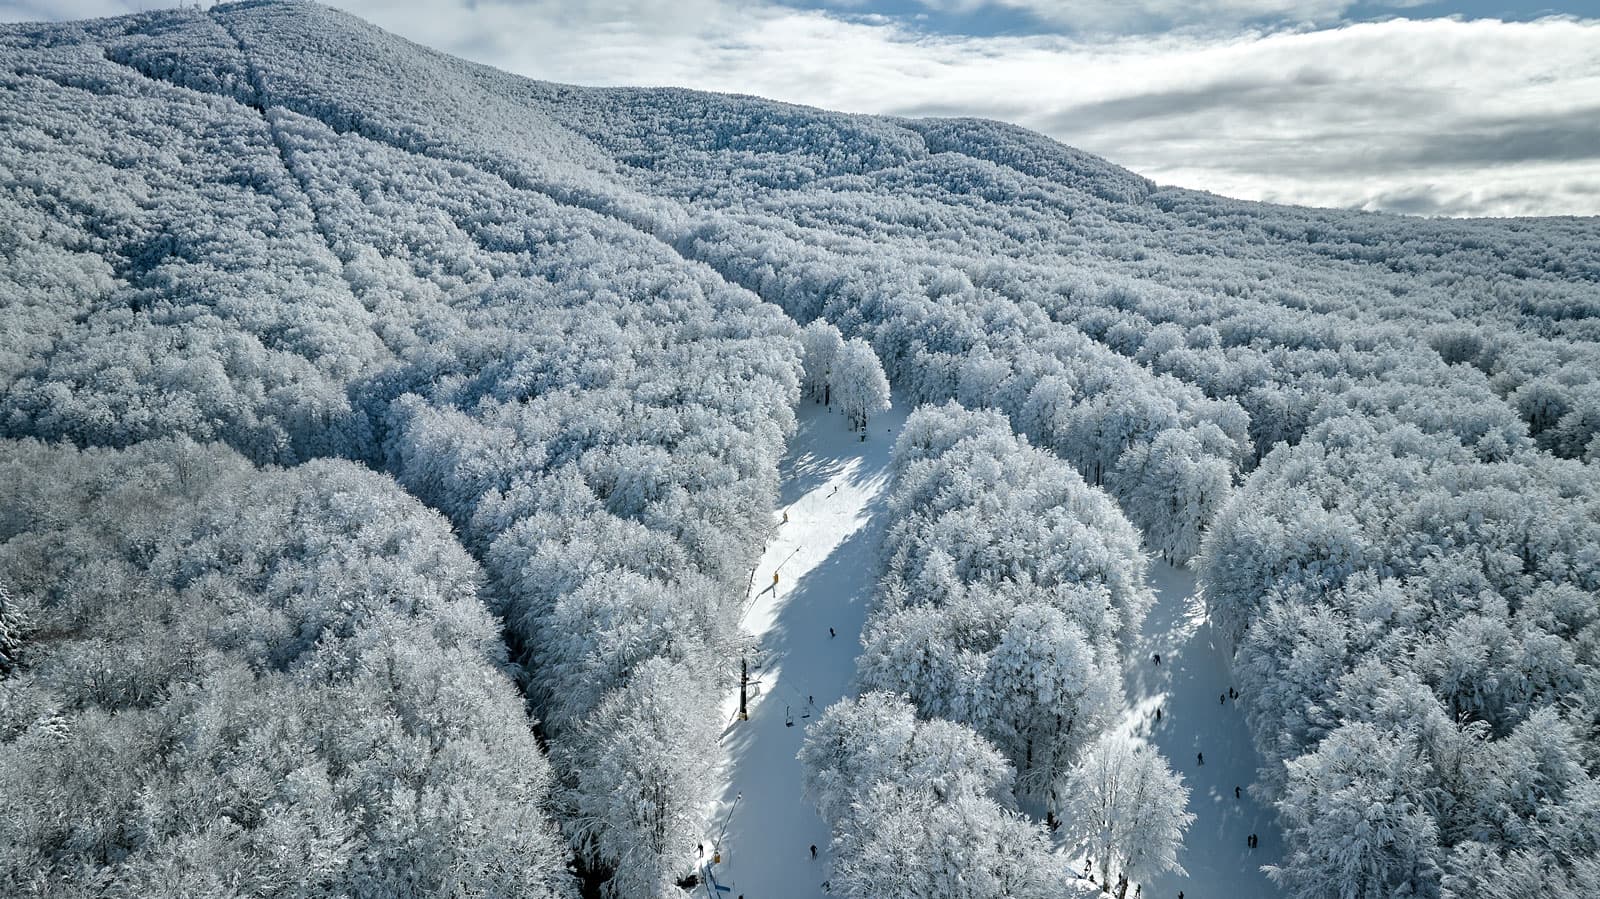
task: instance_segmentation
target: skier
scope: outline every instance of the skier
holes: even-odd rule
[[[779,582],[779,574],[775,570],[773,577],[772,588],[775,592]]]
[[[1219,704],[1225,704],[1227,698],[1225,694],[1219,694]]]
[[[1155,653],[1153,657],[1154,661],[1154,664],[1159,665],[1161,661],[1160,653]]]
[[[1241,791],[1240,787],[1236,785],[1235,790],[1236,799],[1241,799]]]
[[[829,629],[830,637],[831,638],[835,637],[836,635],[834,628],[830,627]]]
[[[1155,720],[1159,723],[1161,720],[1162,714],[1162,710],[1158,707],[1155,712]]]
[[[788,518],[787,511],[784,511],[782,517],[782,524],[788,524]]]
[[[1230,699],[1236,699],[1238,694],[1234,687],[1230,687],[1228,693]]]
[[[810,848],[811,857],[814,859],[817,857],[817,846],[811,843]]]
[[[1197,764],[1203,766],[1204,763],[1203,758],[1203,752],[1197,752]]]
[[[698,844],[697,845],[697,850],[699,857],[703,858],[704,854],[703,847],[703,842]]]

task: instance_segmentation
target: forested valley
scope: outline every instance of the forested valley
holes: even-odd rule
[[[753,98],[669,89],[584,88],[527,80],[424,49],[332,9],[296,0],[252,1],[73,23],[0,26],[0,799],[0,896],[672,896],[692,887],[726,757],[718,739],[751,642],[740,626],[763,549],[779,527],[780,466],[801,406],[825,402],[861,440],[893,396],[913,411],[893,440],[886,518],[853,681],[857,695],[821,712],[803,738],[807,796],[833,831],[831,890],[853,898],[1090,895],[1082,855],[1107,890],[1181,865],[1188,791],[1165,758],[1118,728],[1155,562],[1192,570],[1209,624],[1221,634],[1261,766],[1250,791],[1275,810],[1286,853],[1267,873],[1286,897],[1584,897],[1600,886],[1600,219],[1437,220],[1245,202],[1158,184],[1037,134],[991,121],[851,116]]]

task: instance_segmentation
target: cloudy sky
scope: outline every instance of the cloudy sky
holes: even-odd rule
[[[753,94],[848,111],[910,115],[977,115],[1018,122],[1158,180],[1243,198],[1445,215],[1600,214],[1600,0],[1572,0],[1552,6],[1511,0],[847,0],[434,0],[332,0],[337,6],[420,43],[528,76],[592,85],[674,85]],[[175,5],[167,0],[0,0],[0,20],[75,18]]]

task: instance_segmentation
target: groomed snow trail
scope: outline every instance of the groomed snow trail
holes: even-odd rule
[[[1260,763],[1237,700],[1226,696],[1231,685],[1228,650],[1207,622],[1193,574],[1158,561],[1151,565],[1150,580],[1158,598],[1144,624],[1139,647],[1143,654],[1132,659],[1127,677],[1129,713],[1123,727],[1156,745],[1192,791],[1188,809],[1196,815],[1178,858],[1189,876],[1165,875],[1144,884],[1140,899],[1174,899],[1182,889],[1185,899],[1268,899],[1282,894],[1258,867],[1279,862],[1283,851],[1271,810],[1257,803],[1247,791]],[[1256,833],[1260,845],[1250,850],[1246,837]],[[1163,713],[1159,723],[1154,719],[1157,707]],[[1152,659],[1157,652],[1161,658],[1159,666]]]
[[[731,890],[728,899],[820,899],[830,863],[828,828],[804,794],[802,769],[796,758],[808,724],[849,690],[878,567],[876,553],[890,474],[890,451],[907,414],[900,406],[873,419],[866,442],[848,430],[838,411],[804,399],[797,410],[798,428],[783,462],[779,516],[788,514],[759,563],[743,628],[760,641],[760,668],[752,658],[749,721],[729,723],[722,738],[730,759],[726,787],[705,842],[708,855],[714,843],[723,852],[716,879]],[[725,707],[725,720],[735,717],[737,694]]]

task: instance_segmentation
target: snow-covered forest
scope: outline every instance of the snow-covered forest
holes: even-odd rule
[[[1183,835],[1210,826],[1174,763],[1121,727],[1154,558],[1191,569],[1261,760],[1249,793],[1275,810],[1285,854],[1268,872],[1286,897],[1579,897],[1600,888],[1600,220],[1438,220],[1250,203],[1164,186],[1017,127],[979,120],[875,118],[675,89],[583,88],[526,80],[429,51],[311,2],[253,1],[76,23],[0,27],[0,806],[0,896],[673,896],[696,885],[728,765],[723,712],[754,642],[742,620],[780,516],[781,466],[801,402],[830,411],[857,441],[895,441],[851,696],[804,723],[805,788],[785,814],[822,814],[832,892],[857,897],[1126,895],[1184,862]],[[877,428],[892,386],[910,416],[895,434]]]

